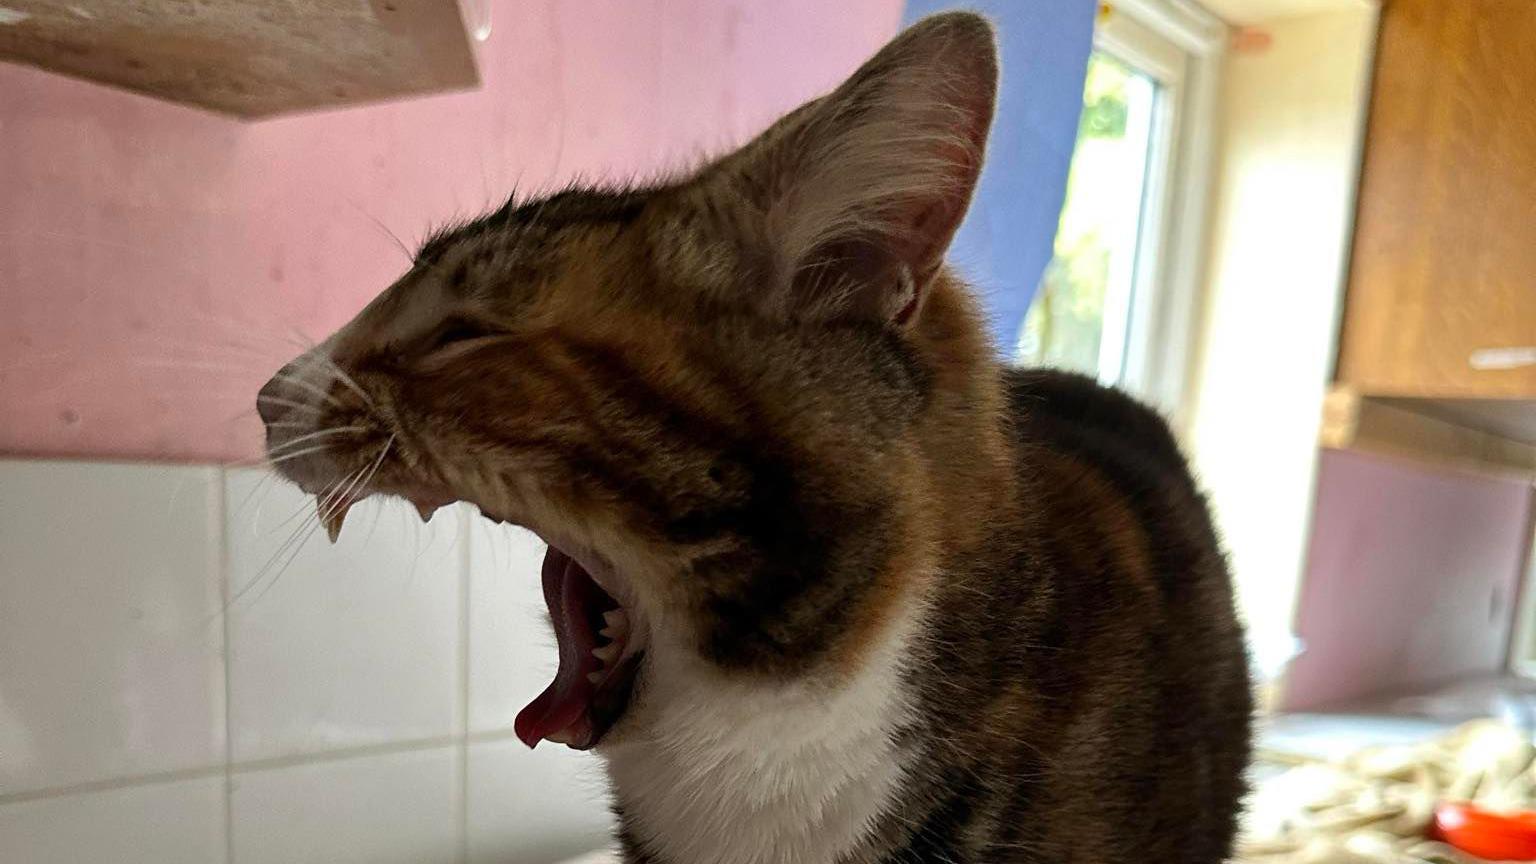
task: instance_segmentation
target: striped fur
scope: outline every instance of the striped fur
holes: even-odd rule
[[[941,262],[977,179],[996,87],[991,28],[972,14],[946,14],[913,27],[833,93],[796,111],[745,148],[693,174],[651,188],[611,191],[578,188],[508,206],[429,240],[414,267],[347,326],[263,389],[272,447],[324,427],[366,427],[281,468],[316,494],[376,462],[365,492],[477,503],[488,515],[527,525],[578,559],[625,608],[647,641],[630,701],[599,748],[609,762],[625,857],[632,864],[1132,864],[1216,864],[1230,848],[1248,743],[1247,671],[1225,567],[1201,498],[1163,421],[1126,397],[1074,376],[1007,369],[995,356],[972,294]]]

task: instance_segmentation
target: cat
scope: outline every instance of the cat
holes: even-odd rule
[[[372,494],[406,497],[428,518],[439,505],[470,501],[488,519],[526,525],[549,543],[540,578],[558,641],[557,679],[516,718],[520,738],[596,749],[608,767],[622,858],[629,864],[1145,864],[1216,864],[1230,852],[1249,747],[1250,687],[1228,575],[1205,504],[1164,421],[1128,396],[1066,373],[1013,369],[998,358],[973,295],[943,260],[980,175],[999,74],[992,28],[981,16],[955,12],[924,19],[898,36],[834,91],[793,111],[739,151],[649,188],[574,188],[519,202],[430,238],[410,269],[342,329],[275,375],[257,397],[271,456],[283,475],[313,495],[333,540],[353,502]]]

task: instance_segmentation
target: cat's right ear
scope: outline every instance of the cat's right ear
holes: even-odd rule
[[[708,196],[712,212],[729,214],[735,239],[764,267],[771,289],[763,291],[760,302],[774,312],[792,318],[870,317],[904,326],[918,315],[925,290],[937,271],[973,195],[994,110],[998,71],[993,27],[979,15],[961,12],[925,18],[895,38],[832,93],[801,107],[735,153],[704,169],[691,187]]]

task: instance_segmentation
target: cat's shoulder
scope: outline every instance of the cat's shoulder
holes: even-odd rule
[[[1103,452],[1098,455],[1142,462],[1147,466],[1182,473],[1188,469],[1177,441],[1166,419],[1153,408],[1117,388],[1106,386],[1088,376],[1060,370],[1016,367],[1004,371],[1004,381],[1012,420],[1021,437],[1032,443],[1071,450],[1090,449]]]

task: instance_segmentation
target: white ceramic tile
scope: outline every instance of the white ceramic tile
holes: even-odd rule
[[[469,558],[469,722],[472,733],[510,729],[518,711],[540,693],[552,680],[558,665],[558,654],[542,594],[539,572],[546,545],[527,529],[493,524],[475,515],[468,517],[468,529],[471,540]]]
[[[0,861],[22,864],[80,864],[84,862],[111,862],[115,864],[215,864],[226,861],[224,781],[222,777],[148,784],[77,795],[0,805]]]
[[[552,864],[611,844],[613,820],[608,809],[608,794],[598,758],[547,743],[530,752],[519,740],[510,740],[471,744],[468,757],[468,843],[470,864]]]
[[[226,483],[226,518],[230,593],[230,710],[233,759],[238,762],[371,744],[458,734],[462,730],[460,602],[464,556],[457,543],[461,513],[447,508],[425,526],[404,502],[368,500],[355,507],[334,547],[311,519],[314,501],[259,470],[230,471]],[[285,550],[284,544],[297,528],[309,538]]]
[[[422,751],[400,752],[331,761],[310,762],[284,768],[236,772],[231,797],[234,860],[242,864],[451,864],[459,862],[462,788],[459,747],[447,747]]]
[[[0,795],[111,778],[222,764],[224,757],[223,639],[217,541],[220,473],[212,468],[54,462],[0,461]]]

